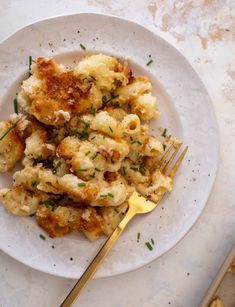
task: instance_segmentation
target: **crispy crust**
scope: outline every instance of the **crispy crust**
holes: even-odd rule
[[[57,207],[54,211],[44,206],[40,206],[37,211],[36,218],[39,225],[52,237],[57,237],[65,235],[73,230],[77,230],[82,232],[90,238],[88,239],[94,240],[98,238],[102,233],[102,229],[101,225],[103,221],[102,217],[98,215],[95,209],[91,208],[75,208],[71,206],[65,207]]]
[[[49,125],[57,125],[62,124],[69,120],[72,113],[81,113],[81,110],[86,111],[86,110],[81,102],[87,97],[91,87],[83,83],[81,79],[75,75],[73,70],[61,69],[57,64],[54,59],[42,58],[37,58],[36,63],[35,76],[41,80],[41,88],[37,91],[33,91],[29,96],[32,101],[30,106],[29,113],[35,116],[40,121]]]

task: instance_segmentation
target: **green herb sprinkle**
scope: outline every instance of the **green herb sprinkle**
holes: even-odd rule
[[[44,235],[40,234],[39,237],[44,240],[46,240],[46,237]]]
[[[86,47],[82,44],[80,42],[80,45],[81,49],[86,50]]]
[[[145,242],[146,247],[151,251],[153,250],[153,249],[152,245],[148,242]]]
[[[153,62],[153,60],[151,59],[145,64],[148,66],[152,64]]]

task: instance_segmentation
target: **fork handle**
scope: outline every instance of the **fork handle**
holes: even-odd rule
[[[68,307],[72,306],[75,301],[78,297],[82,290],[95,273],[97,270],[99,266],[103,261],[106,256],[112,248],[115,243],[119,237],[122,233],[129,221],[134,217],[135,213],[133,210],[129,209],[123,219],[111,235],[104,244],[96,256],[86,270],[81,277],[77,282],[66,298],[60,306],[61,307]]]

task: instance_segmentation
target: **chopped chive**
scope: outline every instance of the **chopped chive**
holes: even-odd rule
[[[39,237],[44,240],[46,240],[46,237],[44,235],[40,234]]]
[[[15,97],[13,102],[14,104],[14,112],[17,114],[19,114],[18,109],[18,103],[16,98]]]
[[[165,143],[164,145],[163,143],[163,149],[165,152],[166,147]]]
[[[92,103],[91,109],[91,113],[93,116],[94,118],[96,115],[96,109]]]
[[[53,166],[52,170],[53,174],[56,174],[58,169],[61,165],[62,164],[61,161],[58,161],[58,163],[54,165],[53,163]]]
[[[126,170],[124,166],[123,168],[123,172],[126,177]]]
[[[71,131],[71,134],[79,138],[80,139],[88,137],[88,130],[90,126],[90,124],[80,119],[84,125],[85,125],[83,130],[82,131],[76,130]]]
[[[107,194],[110,198],[114,198],[114,195],[110,193],[107,193]]]
[[[37,181],[32,181],[31,184],[32,187],[35,188],[37,187],[38,183]]]
[[[152,245],[148,242],[145,242],[146,247],[151,251],[153,250],[153,249]]]
[[[162,136],[165,137],[166,137],[167,129],[166,127],[163,131]]]
[[[153,239],[151,237],[151,242],[153,246],[155,243]]]
[[[96,152],[91,158],[93,160],[95,160],[99,153],[100,152]]]
[[[52,209],[53,212],[55,210],[57,206],[55,200],[51,199],[49,199],[45,201],[44,204],[45,207],[48,208]]]
[[[33,195],[32,191],[29,191],[29,194],[32,199]]]
[[[78,168],[77,171],[78,172],[84,172],[88,170],[86,169]]]
[[[83,81],[87,80],[85,81],[88,83],[94,83],[96,80],[96,78],[92,76],[90,76],[83,78]]]
[[[85,183],[83,182],[79,183],[78,184],[79,187],[84,187],[85,185]]]
[[[140,238],[140,232],[138,232],[137,237],[137,242],[139,242]]]
[[[95,178],[95,172],[91,175],[88,176],[91,178]]]
[[[32,60],[32,56],[29,56],[29,76],[31,76],[32,75],[31,70]]]
[[[98,168],[95,168],[96,171],[100,172],[102,171]]]
[[[85,154],[85,156],[89,155],[91,152],[92,151],[87,151]]]
[[[92,140],[96,138],[96,136],[94,136],[89,140]]]
[[[5,131],[3,135],[0,137],[0,141],[2,141],[7,134],[16,127],[17,124],[20,120],[20,119],[16,121],[16,123],[15,123]]]
[[[131,167],[129,168],[135,171],[138,171],[139,170],[138,167]]]
[[[109,126],[109,130],[112,132],[113,132],[113,128],[112,130],[111,126]]]
[[[144,165],[141,164],[139,167],[139,171],[143,176],[145,174],[147,170],[144,166]]]
[[[114,195],[110,193],[106,193],[108,194],[101,194],[100,197],[107,197],[114,198]]]
[[[145,64],[148,66],[152,63],[153,63],[153,60],[151,59]]]
[[[143,145],[141,144],[143,143],[138,140],[134,140],[130,143],[132,144],[136,144]]]
[[[111,98],[107,98],[107,96],[103,96],[102,99],[103,103],[107,105],[108,104],[110,104],[108,103],[112,104],[112,101],[120,96],[118,95],[111,95]]]
[[[80,42],[80,45],[81,49],[86,50],[86,47],[82,44]]]
[[[103,139],[107,138],[105,137],[107,136],[103,135]]]

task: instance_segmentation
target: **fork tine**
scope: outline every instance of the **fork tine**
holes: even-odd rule
[[[181,142],[175,149],[175,150],[172,155],[168,161],[165,165],[166,166],[163,166],[161,170],[163,174],[167,174],[166,173],[169,167],[173,161],[179,151],[182,144]]]
[[[171,143],[171,144],[167,150],[164,154],[160,161],[158,163],[158,168],[161,169],[165,161],[172,149],[174,145],[174,143]]]
[[[183,160],[186,153],[188,149],[188,147],[187,145],[181,154],[173,167],[170,172],[168,176],[169,177],[173,179],[179,167]]]

